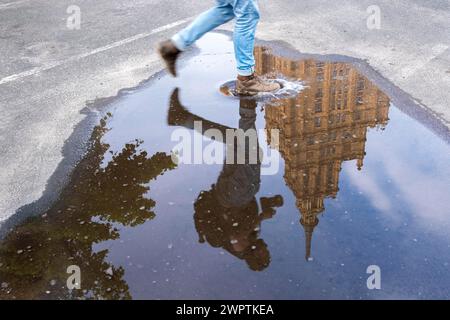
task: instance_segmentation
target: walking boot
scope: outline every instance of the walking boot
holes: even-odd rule
[[[255,75],[247,76],[241,76],[239,75],[237,80],[236,89],[238,95],[245,96],[253,96],[259,93],[267,93],[276,91],[281,88],[280,84],[275,82],[265,80]]]
[[[171,40],[167,40],[165,41],[164,41],[159,44],[158,51],[161,57],[164,61],[169,72],[175,77],[177,76],[176,71],[176,62],[178,57],[181,52],[173,43]]]

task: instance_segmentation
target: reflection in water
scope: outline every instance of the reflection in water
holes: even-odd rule
[[[448,176],[443,155],[449,152],[428,130],[390,106],[390,99],[348,63],[322,62],[310,59],[295,61],[274,56],[262,48],[256,48],[257,70],[260,74],[275,72],[301,81],[306,87],[297,97],[265,103],[262,112],[252,100],[239,101],[222,96],[202,82],[220,83],[234,71],[223,63],[224,55],[206,54],[186,62],[180,81],[190,111],[181,105],[172,79],[164,76],[121,100],[115,107],[114,119],[104,119],[92,134],[90,151],[74,170],[58,201],[39,217],[34,217],[14,228],[0,244],[0,298],[181,298],[257,299],[274,298],[333,298],[448,297],[448,236],[445,232],[449,221],[444,208],[440,229],[446,234],[440,238],[429,227],[438,209],[448,207],[448,197],[439,196],[439,207],[427,201],[423,186],[438,186],[445,195]],[[206,130],[213,129],[222,133],[230,129],[279,129],[279,151],[284,160],[277,175],[264,177],[262,161],[248,163],[248,144],[233,146],[245,153],[245,164],[214,166],[180,164],[175,171],[169,155],[155,151],[169,151],[175,144],[170,138],[177,126],[199,131],[193,121],[202,121],[200,135],[207,135]],[[368,292],[365,280],[359,277],[371,263],[380,264],[384,273],[382,292]],[[299,210],[306,237],[306,260],[310,259],[313,232],[318,224],[324,241],[314,238],[313,251],[317,261],[312,265],[303,261],[303,250],[298,250],[300,233],[296,222]],[[383,211],[373,204],[367,190],[353,183],[353,178],[366,185],[372,183],[392,205]],[[82,290],[68,291],[66,268],[76,264],[82,269]],[[419,202],[431,209],[426,212],[426,224],[418,222],[415,213]],[[397,187],[425,178],[429,181],[403,193]],[[388,114],[393,120],[382,134],[371,134],[369,128],[384,129],[389,121]],[[270,142],[259,139],[256,147],[264,150]],[[327,210],[330,220],[319,217]],[[412,178],[393,180],[400,175]],[[338,196],[338,201],[326,200]]]
[[[234,149],[233,155],[241,154],[245,156],[242,164],[237,164],[235,160],[225,159],[223,168],[216,183],[212,185],[210,190],[201,192],[194,204],[194,214],[195,226],[199,236],[199,243],[207,242],[214,247],[221,247],[238,258],[245,260],[251,270],[260,271],[268,267],[270,260],[270,253],[264,240],[259,238],[260,225],[263,220],[272,218],[276,212],[274,208],[282,206],[283,198],[279,195],[270,198],[264,197],[260,198],[261,213],[259,211],[258,202],[255,197],[260,188],[261,160],[259,151],[255,165],[251,160],[252,145],[247,135],[245,140],[236,139],[232,145]],[[202,121],[202,134],[211,129],[218,129],[225,138],[227,129],[233,129],[197,116],[191,113],[182,106],[178,98],[178,88],[171,96],[168,120],[169,125],[180,125],[194,130],[194,121]],[[257,103],[252,100],[241,100],[239,111],[240,116],[238,129],[248,132],[247,130],[256,130],[255,123],[257,116],[256,111]],[[259,142],[255,148],[259,149]]]
[[[306,82],[307,87],[294,99],[289,99],[275,105],[268,105],[265,110],[266,130],[280,129],[280,151],[285,161],[285,181],[296,197],[296,204],[301,214],[300,222],[304,228],[306,239],[306,260],[310,259],[312,234],[319,221],[317,216],[324,211],[324,199],[328,197],[335,198],[339,190],[339,175],[343,161],[356,160],[358,170],[362,169],[364,160],[367,129],[376,127],[384,129],[388,122],[390,99],[371,82],[348,63],[324,62],[309,60],[293,61],[272,55],[264,48],[255,49],[258,63],[256,68],[259,73],[281,72],[286,76],[299,79]]]
[[[140,150],[141,140],[126,144],[120,152],[112,154],[111,159],[105,166],[101,166],[110,145],[100,142],[106,131],[106,116],[94,130],[90,140],[91,146],[90,151],[74,170],[70,183],[66,186],[57,202],[41,216],[31,218],[13,230],[0,244],[0,299],[65,298],[131,299],[127,283],[123,280],[124,272],[123,267],[116,267],[106,261],[108,250],[94,252],[93,245],[108,240],[119,239],[119,225],[132,227],[142,224],[155,216],[153,210],[155,202],[145,196],[149,190],[148,183],[174,167],[171,157],[163,153],[156,153],[151,157],[147,157],[147,152]],[[79,266],[82,272],[82,290],[68,290],[66,286],[67,268],[71,265]]]

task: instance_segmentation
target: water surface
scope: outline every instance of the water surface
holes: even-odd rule
[[[89,151],[74,169],[58,200],[42,213],[17,225],[0,243],[0,299],[26,298],[167,299],[314,299],[449,298],[450,228],[450,146],[419,122],[407,116],[392,104],[392,99],[350,63],[316,59],[290,59],[275,55],[267,48],[257,47],[257,72],[302,82],[305,87],[295,98],[267,101],[240,100],[220,95],[218,87],[235,76],[232,44],[225,35],[212,34],[199,41],[199,54],[183,62],[178,80],[161,73],[141,88],[115,101],[92,133]],[[211,143],[201,130],[194,130],[194,121],[201,121],[205,128],[219,130],[236,129],[279,130],[279,148],[271,151],[280,159],[275,174],[267,174],[264,163],[228,164],[174,164],[170,153],[177,143],[170,138],[174,131],[183,128],[192,134],[192,145],[199,142],[205,147]],[[382,275],[381,290],[368,290],[366,283],[369,265],[379,265]],[[69,265],[78,265],[81,271],[81,290],[68,290],[66,284]],[[271,150],[267,139],[258,139],[258,149]]]

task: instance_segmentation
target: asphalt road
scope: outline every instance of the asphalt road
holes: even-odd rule
[[[162,68],[154,51],[155,44],[183,27],[189,18],[209,7],[214,1],[196,0],[187,1],[179,0],[70,0],[0,0],[0,206],[0,222],[12,215],[17,209],[38,199],[44,191],[47,181],[63,158],[62,147],[75,128],[86,116],[81,112],[91,100],[115,96],[120,89],[133,87]],[[265,40],[281,40],[306,53],[331,54],[342,54],[365,59],[385,77],[435,113],[442,123],[450,127],[450,0],[339,0],[304,0],[298,1],[276,0],[259,0],[263,16],[256,36]],[[77,5],[81,10],[80,30],[70,30],[67,26],[67,7]],[[377,4],[381,12],[380,29],[367,29],[367,7]]]

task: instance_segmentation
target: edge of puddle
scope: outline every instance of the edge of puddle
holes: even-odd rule
[[[160,69],[147,78],[141,81],[136,86],[119,89],[115,96],[99,98],[90,101],[86,101],[85,106],[79,113],[86,116],[79,123],[75,125],[71,134],[65,141],[61,150],[62,159],[57,166],[54,172],[48,179],[44,190],[38,199],[30,203],[23,205],[10,216],[0,222],[0,241],[17,225],[23,222],[27,219],[38,215],[51,207],[53,203],[57,201],[63,188],[66,186],[70,178],[72,171],[89,150],[93,129],[98,123],[110,110],[113,105],[119,100],[144,88],[167,74],[166,69]],[[179,65],[183,66],[199,52],[198,47],[193,46],[179,61]]]
[[[102,117],[107,114],[113,104],[123,98],[146,87],[166,75],[167,71],[163,69],[154,73],[150,77],[139,82],[136,86],[120,89],[115,96],[100,98],[86,102],[86,106],[79,112],[86,116],[74,128],[71,135],[66,139],[61,151],[62,159],[47,181],[45,188],[39,199],[28,204],[23,205],[13,214],[0,223],[0,241],[16,226],[29,218],[35,216],[48,209],[59,197],[62,190],[69,180],[72,171],[89,149],[92,131]],[[401,111],[422,124],[444,141],[450,145],[450,128],[445,125],[439,115],[426,106],[420,103],[382,75],[370,65],[367,61],[347,56],[330,54],[326,55],[302,53],[283,40],[271,41],[256,39],[256,45],[269,48],[273,54],[295,60],[312,59],[325,62],[329,61],[350,63],[362,74],[379,87],[380,90],[390,97],[392,104]],[[184,65],[199,52],[199,48],[194,45],[179,61],[180,66]],[[232,31],[218,29],[213,32],[231,37]]]

